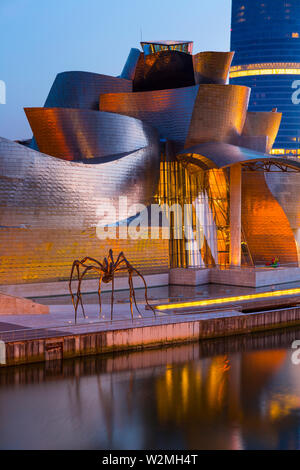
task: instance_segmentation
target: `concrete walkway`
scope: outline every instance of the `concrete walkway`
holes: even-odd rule
[[[110,293],[103,296],[103,310],[104,318],[99,319],[98,295],[90,294],[84,297],[86,318],[84,318],[79,307],[77,324],[74,323],[74,310],[69,297],[45,298],[43,302],[49,306],[50,313],[46,315],[3,315],[0,319],[0,341],[5,343],[5,358],[0,361],[1,366],[44,361],[125,350],[165,346],[169,344],[197,341],[201,339],[222,337],[278,328],[300,324],[300,295],[292,295],[281,298],[233,302],[219,306],[207,308],[186,308],[177,310],[157,311],[156,317],[151,309],[145,309],[144,290],[137,291],[137,301],[142,319],[134,308],[134,318],[132,322],[127,291],[117,293],[115,301],[113,321],[110,320]],[[202,286],[202,290],[190,290],[186,287],[170,291],[158,289],[155,296],[150,289],[149,295],[152,304],[168,304],[178,301],[196,299],[210,299],[233,295],[252,293],[256,290],[246,288],[234,289],[223,286]],[[185,291],[185,296],[181,293]]]

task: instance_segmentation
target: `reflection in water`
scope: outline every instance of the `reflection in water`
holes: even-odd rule
[[[69,361],[3,369],[0,370],[0,449],[231,449],[300,449],[300,368],[291,364],[290,344],[300,337],[300,330],[288,330],[216,340],[157,350],[116,355],[112,357],[93,357]]]

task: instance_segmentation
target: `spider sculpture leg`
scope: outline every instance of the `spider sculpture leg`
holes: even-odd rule
[[[147,285],[145,280],[141,273],[129,263],[129,262],[125,257],[123,253],[124,252],[121,252],[116,263],[115,264],[115,270],[117,270],[123,262],[127,267],[128,271],[132,270],[133,271],[141,278],[144,284],[145,290],[145,300],[147,305],[153,312],[156,317],[156,313],[153,307],[149,304],[148,300],[147,291]]]
[[[102,263],[101,263],[95,259],[87,256],[88,257],[83,258],[80,262],[82,264],[86,263],[86,261],[92,262],[96,263],[99,267],[103,269],[103,267]]]
[[[80,306],[81,304],[82,312],[85,319],[86,317],[82,299],[81,287],[81,283],[83,279],[83,278],[87,272],[94,269],[98,272],[98,269],[100,268],[90,265],[86,265],[81,262],[82,266],[86,268],[84,270],[81,275],[80,277],[78,272],[78,281],[77,296],[76,309],[75,307],[76,316],[77,318],[77,310],[79,302],[80,300]],[[90,258],[89,258],[90,260],[92,259]],[[85,260],[87,259],[86,257]]]
[[[99,317],[101,318],[102,309],[101,296],[101,287],[103,275],[102,271],[100,274],[98,288],[99,308],[100,306]],[[104,319],[104,314],[103,317]]]
[[[95,264],[99,265],[94,268],[97,270],[97,268],[102,270],[103,268],[102,264],[100,262],[93,258],[87,256],[80,261],[77,262],[77,273],[78,283],[80,278],[79,269],[79,265],[80,265],[86,268],[93,268],[93,266],[88,265],[84,264],[86,263],[86,261],[97,263]],[[80,286],[78,284],[77,295],[77,302],[76,311],[78,307],[78,299],[79,299],[81,306],[84,318],[86,318],[82,299],[82,295],[80,290]],[[74,303],[73,301],[74,309],[75,307]],[[101,302],[100,304],[100,310],[101,308]],[[85,274],[86,270],[84,273]]]
[[[93,258],[89,257],[85,257],[80,261],[81,265],[87,268],[84,272],[83,275],[89,270],[91,269],[95,269],[98,273],[99,270],[101,274],[99,281],[99,287],[98,291],[100,308],[100,315],[102,310],[101,305],[101,297],[100,299],[101,291],[101,285],[103,274],[101,273],[103,269],[103,265],[100,262]],[[82,310],[84,317],[85,319],[86,317],[83,305],[82,296],[80,289],[78,289],[77,294],[78,298],[79,297]],[[83,264],[87,262],[85,261],[93,262],[97,264],[97,266]],[[78,281],[79,279],[79,272],[78,274]],[[99,291],[100,288],[100,293]]]
[[[113,310],[114,294],[114,275],[112,275],[112,287],[111,302],[111,322],[113,318]]]
[[[129,271],[129,283],[131,287],[131,292],[134,302],[136,308],[139,314],[139,318],[142,318],[142,315],[137,305],[136,299],[135,292],[133,284],[132,271]]]
[[[77,320],[77,311],[79,302],[79,300],[81,304],[84,317],[85,317],[85,313],[84,310],[80,291],[79,287],[80,271],[80,265],[82,265],[81,261],[77,260],[75,260],[72,266],[70,278],[69,283],[69,290],[71,295],[72,301],[73,306],[75,311],[75,324]],[[78,287],[76,295],[76,303],[75,300],[74,295],[72,291],[72,283],[73,279],[74,269],[76,269],[77,273]]]
[[[77,260],[76,259],[73,263],[71,270],[71,272],[69,282],[69,290],[71,297],[73,306],[75,309],[75,304],[74,295],[72,291],[72,283],[74,270],[76,267],[78,279],[79,277],[79,268],[78,264],[81,263]]]
[[[113,254],[113,250],[111,249],[110,248],[109,253],[108,260],[109,258],[113,265],[114,263]]]
[[[117,269],[120,264],[124,263],[124,262],[129,264],[129,263],[125,257],[124,253],[122,252],[120,252],[116,261],[114,264],[114,269]]]
[[[145,280],[142,274],[136,269],[132,267],[132,268],[136,273],[142,280],[144,284],[145,292],[145,300],[148,307],[153,311],[154,315],[156,315],[155,309],[150,305],[148,301],[147,290],[147,285]]]
[[[84,318],[86,318],[82,300],[81,288],[81,284],[84,277],[87,272],[91,270],[96,270],[98,273],[99,268],[98,268],[94,266],[89,266],[83,265],[85,268],[83,272],[81,274],[78,281],[77,296],[77,300],[75,306],[75,324],[77,320],[77,312],[79,301],[80,301]]]
[[[79,288],[79,284],[78,282],[77,298],[77,305],[76,310],[78,306],[78,302],[80,301],[80,303],[82,311],[84,318],[86,318],[85,312],[82,299],[82,295],[80,290]],[[78,275],[78,280],[79,278],[79,273]]]
[[[120,262],[124,261],[125,257],[123,252],[120,252],[115,263],[114,262],[114,267],[117,268],[117,266],[118,266]]]
[[[78,277],[77,296],[75,307],[75,324],[77,321],[77,313],[79,302],[80,302],[84,318],[86,318],[85,311],[83,305],[81,290],[81,282],[83,277],[85,273],[87,268],[86,268],[80,276],[78,271]]]
[[[130,302],[130,308],[132,320],[133,322],[133,313],[132,296],[132,288],[131,279],[131,275],[129,272],[129,276],[128,279],[130,294],[129,292]]]
[[[125,270],[129,271],[128,272],[128,278],[129,290],[130,308],[132,320],[133,322],[133,300],[134,298],[135,305],[138,311],[137,305],[136,303],[132,280],[132,274],[130,269],[128,269],[125,258],[123,252],[121,252],[118,257],[116,262],[113,267],[114,271],[115,272]],[[125,267],[121,265],[125,263]]]

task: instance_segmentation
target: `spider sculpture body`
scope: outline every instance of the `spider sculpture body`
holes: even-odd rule
[[[83,305],[81,290],[81,284],[84,277],[87,273],[96,273],[99,275],[98,290],[98,294],[100,310],[100,317],[102,312],[101,293],[101,287],[102,283],[108,284],[107,283],[112,282],[111,308],[111,321],[113,318],[114,288],[114,277],[117,272],[126,271],[128,272],[128,278],[131,316],[133,320],[133,301],[140,317],[142,316],[137,306],[134,288],[133,285],[133,275],[135,274],[139,276],[143,281],[145,289],[145,300],[148,307],[155,313],[155,311],[151,305],[149,305],[147,295],[147,287],[145,279],[139,271],[131,265],[125,257],[122,251],[114,262],[113,252],[110,248],[108,257],[105,257],[102,263],[95,259],[90,257],[86,257],[81,260],[75,260],[72,266],[69,283],[69,288],[75,312],[75,324],[77,320],[77,313],[79,302],[81,306],[83,315],[85,318],[85,313]],[[72,287],[72,282],[74,279],[74,273],[78,283],[76,295],[73,294]]]

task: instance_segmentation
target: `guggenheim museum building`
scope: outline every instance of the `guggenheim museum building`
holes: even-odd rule
[[[159,273],[172,267],[196,268],[264,265],[276,255],[282,265],[299,266],[300,221],[299,158],[274,155],[272,149],[283,117],[272,105],[268,111],[248,111],[251,89],[245,85],[227,83],[234,52],[200,52],[193,55],[193,43],[189,41],[154,41],[141,43],[141,48],[132,48],[120,76],[115,77],[87,72],[71,71],[58,74],[43,107],[24,109],[33,133],[31,141],[13,141],[0,137],[0,245],[0,285],[55,281],[68,279],[73,260],[87,255],[100,260],[111,248],[116,252],[124,251],[128,260],[143,273]],[[137,221],[144,210],[149,224],[147,231],[156,224],[158,236],[145,236],[145,230],[136,230],[136,236],[124,236],[124,227]],[[114,228],[115,237],[99,237],[98,228],[108,220],[108,230]],[[153,205],[162,208],[162,217],[154,222],[150,209]],[[130,214],[124,215],[122,209],[125,202],[131,209]],[[164,236],[165,218],[169,224],[169,237]]]

